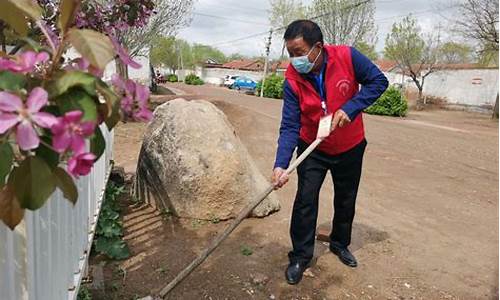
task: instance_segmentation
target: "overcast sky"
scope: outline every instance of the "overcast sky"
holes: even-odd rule
[[[270,28],[268,18],[269,0],[250,0],[246,1],[236,0],[198,0],[194,5],[194,9],[191,24],[179,32],[178,37],[193,43],[200,43],[215,46],[226,54],[239,53],[250,56],[263,55],[265,46],[266,33]],[[456,7],[451,7],[458,1],[450,0],[375,0],[376,6],[375,23],[378,28],[378,42],[375,48],[378,52],[382,51],[385,38],[391,27],[393,22],[399,20],[409,13],[414,13],[424,31],[432,30],[441,22],[445,35],[450,23],[446,19],[456,13]],[[271,50],[271,57],[278,57],[281,52],[282,38],[274,35]],[[254,37],[238,41],[234,40],[251,35],[259,35]],[[313,0],[306,0],[302,2],[306,5],[310,4]]]

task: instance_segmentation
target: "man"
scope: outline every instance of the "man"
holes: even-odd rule
[[[330,250],[339,257],[342,262],[351,267],[357,267],[357,261],[347,248],[351,240],[352,224],[355,212],[355,204],[361,173],[363,156],[366,145],[362,116],[362,111],[377,100],[388,86],[388,81],[381,71],[367,58],[354,48],[346,46],[324,45],[322,31],[317,24],[308,20],[296,20],[287,27],[284,37],[291,63],[285,74],[283,111],[274,171],[272,179],[276,188],[282,187],[288,180],[285,171],[296,147],[298,156],[315,140],[320,118],[333,113],[332,126],[333,132],[298,166],[298,186],[293,208],[290,231],[293,248],[288,254],[290,262],[285,273],[287,282],[296,285],[301,279],[313,256],[318,207],[319,192],[327,172],[330,170],[334,185],[334,214],[330,239]]]

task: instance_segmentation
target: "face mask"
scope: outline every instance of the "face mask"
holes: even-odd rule
[[[313,47],[307,54],[303,56],[295,57],[290,58],[291,63],[298,73],[305,74],[310,72],[314,66],[321,53],[321,51],[319,52],[317,56],[313,62],[310,62],[308,56],[312,51],[315,48]]]

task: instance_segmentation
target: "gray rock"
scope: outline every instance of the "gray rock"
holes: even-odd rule
[[[224,220],[233,217],[260,192],[266,189],[268,181],[258,170],[247,150],[236,135],[232,126],[224,114],[213,104],[203,100],[187,101],[183,99],[176,99],[158,106],[155,110],[153,119],[145,133],[137,167],[135,193],[137,198],[169,210],[179,217],[183,217],[210,220],[217,219]],[[274,195],[270,195],[252,212],[252,216],[262,217],[280,209],[278,200]]]

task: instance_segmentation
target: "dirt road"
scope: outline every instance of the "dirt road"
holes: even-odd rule
[[[368,143],[358,200],[351,248],[359,261],[358,269],[345,267],[322,243],[317,243],[317,262],[311,270],[313,277],[307,277],[297,286],[288,286],[283,279],[290,243],[288,233],[290,215],[296,186],[296,176],[278,193],[282,206],[281,211],[267,218],[246,220],[200,269],[195,272],[172,293],[172,299],[498,299],[498,123],[490,120],[488,116],[470,113],[447,111],[413,112],[405,119],[364,115]],[[127,271],[127,278],[122,281],[123,289],[116,294],[142,296],[156,292],[179,272],[212,237],[226,225],[164,218],[146,208],[132,209],[126,218],[127,238],[135,256],[119,265]],[[191,87],[180,83],[171,85],[185,92],[189,97],[210,100],[226,113],[240,137],[264,174],[270,175],[274,159],[282,104],[280,100],[259,98],[212,86]],[[128,124],[116,130],[116,162],[133,168],[143,128]],[[333,194],[331,178],[327,177],[320,196],[319,226],[330,226]],[[241,247],[251,248],[253,255],[242,255]]]

